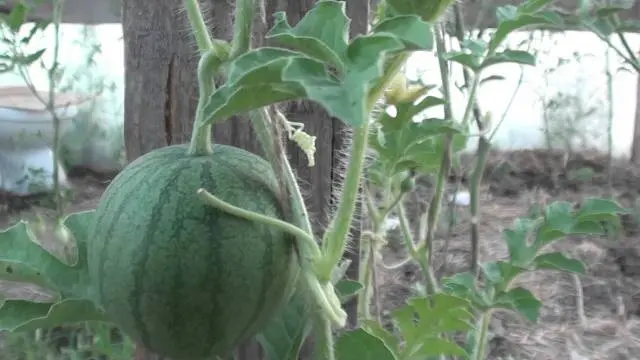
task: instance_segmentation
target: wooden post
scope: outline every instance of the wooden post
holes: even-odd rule
[[[154,149],[168,145],[189,142],[198,94],[196,77],[197,53],[182,6],[182,0],[129,0],[122,3],[122,14],[125,48],[125,141],[127,156],[129,162]],[[317,136],[316,166],[309,168],[303,153],[293,146],[289,146],[290,159],[307,197],[307,203],[316,232],[321,233],[327,222],[340,177],[334,170],[346,161],[342,157],[349,140],[349,134],[339,120],[330,118],[322,108],[309,102],[297,102],[283,107],[289,119],[304,123],[306,131]],[[245,119],[235,119],[216,126],[214,130],[214,141],[244,148],[253,152],[259,152],[259,146],[250,126]],[[215,37],[230,40],[232,32],[232,22],[233,4],[228,1],[207,0],[205,16],[215,25],[213,32]],[[367,27],[368,0],[351,0],[347,3],[353,33],[364,33]],[[290,0],[285,4],[290,23],[295,24],[314,4],[315,0]],[[283,1],[271,0],[266,5],[266,16],[256,21],[256,39],[260,39],[273,22],[273,13],[278,10]],[[261,358],[259,346],[254,343],[243,347],[238,354],[242,360],[256,360]],[[352,264],[347,276],[357,278],[358,261],[357,240],[352,246]],[[136,360],[161,360],[143,349],[138,349]],[[355,303],[348,306],[351,324],[355,321]],[[354,226],[352,234],[352,239],[359,239],[359,226]]]

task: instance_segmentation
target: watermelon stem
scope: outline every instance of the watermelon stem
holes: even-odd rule
[[[197,71],[199,91],[199,97],[196,112],[196,117],[191,138],[191,142],[188,153],[193,156],[203,156],[212,155],[212,125],[205,120],[207,120],[204,110],[206,103],[215,90],[215,86],[214,77],[220,68],[229,59],[230,45],[226,42],[211,37],[208,30],[202,14],[198,0],[185,0],[184,4],[190,24],[200,52],[202,54],[199,62]]]
[[[314,360],[335,360],[334,341],[332,327],[331,322],[327,320],[325,316],[321,313],[316,315],[318,318],[316,324],[316,344],[314,354]]]
[[[196,110],[196,117],[192,133],[190,146],[188,152],[191,156],[203,156],[212,155],[212,126],[207,117],[204,110],[209,98],[215,90],[214,75],[226,61],[229,55],[229,45],[217,40],[211,48],[202,55],[198,64],[199,97]]]
[[[364,125],[354,130],[353,143],[350,159],[345,180],[337,210],[323,236],[323,257],[318,265],[321,282],[329,282],[334,268],[340,263],[344,253],[355,210],[364,169],[364,160],[368,146],[369,126],[370,122],[366,121]],[[367,111],[369,115],[385,92],[388,85],[394,78],[408,57],[409,53],[405,52],[394,57],[379,82],[370,90],[367,101]]]
[[[288,233],[299,239],[304,241],[311,251],[311,256],[314,258],[319,258],[321,254],[319,246],[310,234],[296,226],[287,222],[268,216],[267,216],[235,206],[219,198],[202,188],[197,190],[197,194],[203,202],[229,214],[251,221],[259,222],[267,225],[276,227],[283,231]]]
[[[198,197],[207,204],[229,214],[243,218],[252,221],[260,222],[280,229],[293,235],[296,239],[304,241],[305,248],[311,253],[312,261],[320,258],[321,252],[319,247],[311,235],[296,226],[281,220],[237,207],[224,201],[200,187],[197,191]],[[313,296],[315,302],[332,323],[339,327],[344,327],[347,319],[347,313],[343,310],[339,299],[336,294],[331,282],[321,284],[317,277],[317,271],[304,271],[304,280]]]
[[[233,38],[231,52],[231,59],[234,59],[248,51],[251,47],[253,24],[253,20],[255,13],[255,0],[235,0],[235,16]]]
[[[184,4],[191,27],[199,50],[203,53],[213,48],[213,42],[210,35],[205,21],[204,20],[198,0],[185,0]]]

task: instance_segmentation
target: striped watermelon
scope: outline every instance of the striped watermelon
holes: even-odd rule
[[[150,152],[128,165],[113,181],[103,195],[96,212],[88,258],[96,301],[105,311],[111,320],[136,341],[157,354],[180,360],[225,357],[241,342],[257,333],[288,298],[298,271],[292,238],[275,228],[235,217],[204,204],[197,198],[196,191],[203,188],[225,201],[242,208],[277,218],[284,217],[276,195],[277,180],[269,164],[263,159],[242,149],[215,144],[212,156],[187,156],[188,145],[169,146]]]

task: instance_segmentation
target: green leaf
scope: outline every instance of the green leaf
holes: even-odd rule
[[[335,289],[342,303],[344,303],[349,300],[359,292],[363,289],[363,285],[357,281],[353,280],[345,279],[341,279],[335,284]]]
[[[494,65],[498,64],[507,63],[516,63],[518,64],[536,66],[536,60],[535,56],[526,51],[514,50],[507,49],[506,51],[498,52],[491,56],[485,59],[482,63],[481,68],[487,68]]]
[[[536,254],[536,248],[527,246],[527,240],[530,229],[514,228],[516,229],[505,229],[503,232],[503,237],[507,245],[511,262],[517,265],[523,266],[530,263],[534,258]]]
[[[469,53],[462,51],[453,51],[442,54],[443,59],[449,61],[458,63],[474,71],[478,71],[481,67],[481,63],[482,59],[480,55]]]
[[[525,268],[517,266],[509,262],[501,261],[496,261],[494,262],[489,262],[481,264],[481,267],[483,274],[490,285],[494,287],[499,292],[504,291],[514,279],[525,271]]]
[[[8,331],[15,332],[30,331],[42,328],[50,328],[59,325],[78,322],[91,321],[97,321],[108,322],[108,320],[103,312],[94,305],[90,300],[84,299],[69,298],[60,301],[53,304],[33,302],[24,300],[7,300],[2,303],[0,307],[0,331]]]
[[[553,26],[562,24],[562,18],[557,14],[553,12],[536,10],[535,13],[530,12],[525,3],[516,10],[511,6],[505,8],[503,7],[498,8],[497,15],[499,22],[498,26],[489,43],[488,51],[493,52],[502,44],[509,34],[518,30],[522,30],[533,27],[538,27],[541,25]]]
[[[421,20],[420,17],[413,15],[404,15],[386,19],[374,27],[373,33],[380,34],[391,35],[402,41],[406,49],[415,50],[432,50],[433,46],[433,34],[431,25]]]
[[[381,78],[383,60],[386,53],[405,49],[402,41],[395,37],[387,34],[374,34],[357,38],[347,47],[344,57],[346,71],[338,76],[330,73],[325,64],[300,53],[281,49],[263,48],[252,50],[234,60],[231,64],[227,83],[215,91],[208,100],[204,110],[207,115],[207,122],[219,121],[237,114],[279,102],[306,98],[322,105],[332,117],[336,117],[355,128],[368,121],[368,94],[372,83]]]
[[[373,335],[362,329],[356,329],[345,333],[338,338],[336,345],[336,351],[335,355],[337,360],[398,360],[391,350],[387,347],[381,339]]]
[[[418,344],[418,348],[412,351],[410,359],[423,359],[426,357],[438,356],[442,355],[468,357],[468,352],[462,347],[451,340],[440,338],[435,335],[433,337],[425,338],[419,346]]]
[[[468,298],[470,294],[476,292],[476,281],[475,277],[472,273],[468,272],[461,272],[449,277],[444,278],[442,282],[443,290],[450,294],[463,298]]]
[[[385,3],[390,13],[398,15],[419,15],[423,20],[432,22],[438,19],[443,13],[453,2],[453,0],[437,0],[439,1],[431,0],[386,0]]]
[[[53,290],[59,293],[64,297],[84,297],[88,295],[89,287],[86,253],[86,244],[88,236],[89,227],[93,218],[93,211],[72,214],[65,218],[63,225],[68,229],[75,240],[78,254],[76,264],[67,265],[37,244],[26,222],[22,221],[5,230],[0,232],[0,279],[14,281],[27,282]]]
[[[300,60],[292,63],[286,68],[283,77],[285,81],[299,83],[305,90],[308,98],[322,105],[330,115],[338,118],[350,126],[358,127],[368,121],[368,95],[371,83],[379,79],[382,74],[382,57],[385,53],[403,49],[402,44],[393,37],[385,35],[369,35],[356,38],[349,46],[347,50],[347,71],[341,79],[336,79],[329,75],[321,63]]]
[[[538,229],[536,238],[534,242],[534,246],[537,251],[554,241],[571,234],[575,223],[573,212],[573,206],[570,202],[558,201],[549,205],[545,210],[545,216],[543,224]]]
[[[502,81],[507,79],[504,76],[500,75],[492,75],[484,78],[480,80],[480,85],[482,85],[488,82],[495,81]]]
[[[609,21],[609,19],[603,18],[599,18],[589,21],[583,21],[583,25],[587,27],[590,30],[603,37],[607,37],[617,31],[616,26]]]
[[[460,46],[464,49],[469,50],[473,55],[480,56],[484,55],[486,51],[488,44],[484,41],[480,39],[468,38],[463,40]]]
[[[555,252],[551,253],[547,253],[539,255],[535,258],[534,263],[536,268],[542,270],[555,270],[564,271],[582,274],[586,274],[586,268],[585,264],[581,261],[574,259],[569,258],[563,254],[559,252]]]
[[[267,354],[268,360],[298,360],[300,351],[312,328],[311,314],[307,305],[306,296],[303,292],[295,291],[289,301],[277,316],[272,318],[256,337],[256,339]]]
[[[466,299],[449,294],[439,293],[429,297],[415,297],[408,300],[407,305],[393,312],[392,317],[402,336],[405,341],[399,357],[403,359],[421,358],[432,355],[457,355],[462,356],[466,355],[465,350],[449,340],[440,339],[441,333],[454,333],[460,331],[469,331],[473,326],[474,317],[471,311],[471,303]]]
[[[516,287],[506,293],[499,294],[496,300],[496,306],[517,311],[527,319],[533,322],[537,321],[542,303],[527,289],[520,287]]]
[[[42,49],[30,54],[14,57],[12,60],[17,64],[25,66],[28,66],[34,63],[40,59],[44,53],[45,53],[46,49]]]
[[[386,175],[391,176],[407,170],[413,170],[427,174],[438,169],[445,149],[444,142],[446,134],[454,136],[453,152],[461,151],[466,143],[466,135],[457,123],[450,121],[445,121],[437,119],[430,120],[426,119],[420,122],[413,122],[414,110],[410,104],[396,106],[398,115],[394,118],[385,113],[381,117],[377,128],[372,131],[370,138],[370,146],[377,154],[380,160],[389,171]],[[418,107],[425,108],[442,104],[440,99],[428,97],[419,102]]]
[[[304,88],[294,82],[288,82],[283,79],[283,74],[287,66],[296,61],[316,61],[310,58],[305,58],[302,54],[282,49],[264,47],[252,50],[240,56],[231,62],[227,81],[225,85],[217,89],[209,98],[204,108],[208,122],[217,122],[237,114],[280,102],[293,100],[302,98],[306,96]],[[323,67],[317,76],[325,76],[328,80],[332,79]],[[321,68],[322,63],[316,62]]]
[[[423,332],[428,332],[432,330],[439,333],[444,332],[454,332],[470,329],[470,322],[473,318],[471,311],[471,303],[466,299],[448,294],[438,293],[429,297],[415,297],[408,300],[408,304],[419,318],[417,329]]]
[[[624,6],[627,4],[622,3],[620,4],[610,4],[612,5],[607,4],[606,6],[600,7],[595,11],[596,18],[597,17],[608,17],[612,15],[614,15],[622,11],[628,10],[631,8],[628,6]],[[629,1],[629,5],[633,4]]]
[[[552,0],[527,0],[527,1],[523,3],[518,6],[518,11],[523,14],[532,14],[537,12],[541,10],[552,3],[554,1]]]
[[[12,32],[16,33],[20,31],[21,26],[26,22],[27,16],[30,9],[24,2],[21,1],[14,4],[11,12],[7,15],[3,16],[4,22],[9,28]]]
[[[400,339],[390,332],[384,328],[379,322],[372,320],[365,320],[363,324],[363,329],[382,340],[387,347],[391,350],[394,355],[398,356],[400,353]]]
[[[602,221],[606,222],[618,218],[620,214],[626,214],[630,212],[628,209],[623,208],[616,202],[612,200],[599,198],[591,198],[586,200],[584,204],[576,215],[578,222],[589,221]]]
[[[329,63],[344,71],[344,63],[341,57],[345,54],[348,44],[349,20],[345,12],[345,2],[339,1],[319,1],[293,28],[288,24],[285,12],[275,13],[276,23],[266,36],[267,39],[273,39],[310,57],[325,63]]]

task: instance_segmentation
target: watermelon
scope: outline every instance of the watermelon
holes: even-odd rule
[[[187,145],[177,145],[160,148],[138,158],[121,171],[105,191],[96,210],[88,252],[88,258],[94,301],[103,308],[108,317],[135,341],[156,354],[179,360],[226,357],[243,341],[255,335],[289,298],[299,269],[292,237],[275,227],[233,216],[203,203],[195,192],[201,187],[230,204],[255,212],[280,219],[284,217],[283,205],[279,199],[277,178],[268,162],[258,156],[238,148],[215,144],[211,156],[189,156]]]

